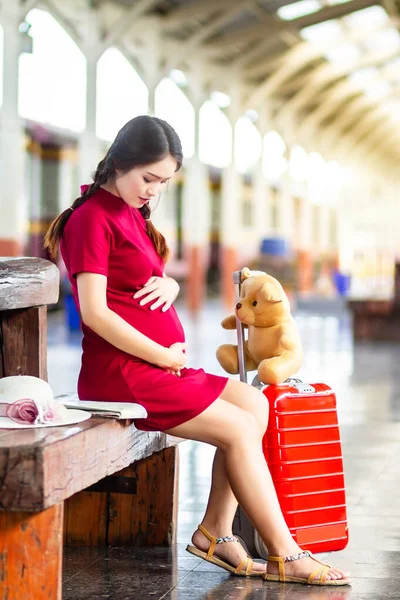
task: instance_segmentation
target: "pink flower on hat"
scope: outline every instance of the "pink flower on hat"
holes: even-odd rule
[[[53,422],[55,418],[55,412],[50,408],[43,410],[43,408],[37,404],[35,400],[31,398],[23,398],[8,405],[6,413],[6,416],[14,421],[14,422],[22,424],[27,423],[32,424]]]
[[[30,398],[24,398],[14,402],[7,407],[6,416],[14,421],[18,423],[35,423],[36,419],[39,415],[39,411],[35,401]]]

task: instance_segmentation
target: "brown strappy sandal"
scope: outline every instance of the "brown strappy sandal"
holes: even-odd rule
[[[207,552],[202,551],[195,546],[191,545],[187,546],[186,550],[194,555],[222,568],[237,576],[250,577],[262,577],[266,574],[262,572],[252,570],[253,563],[253,559],[249,556],[245,559],[236,567],[231,565],[222,559],[215,556],[214,554],[215,546],[222,543],[233,542],[240,543],[236,536],[229,536],[217,538],[213,536],[200,524],[198,528],[211,543]]]
[[[270,574],[267,572],[263,577],[265,581],[268,581],[298,583],[307,585],[330,586],[337,586],[350,585],[350,579],[345,579],[327,580],[326,577],[329,571],[332,567],[322,562],[315,558],[310,551],[306,550],[292,556],[288,556],[284,557],[280,556],[269,556],[268,561],[279,562],[279,575]],[[285,575],[285,563],[301,559],[309,557],[316,561],[320,566],[312,572],[308,578],[303,578]]]

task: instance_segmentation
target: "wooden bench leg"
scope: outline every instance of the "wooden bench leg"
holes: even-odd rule
[[[178,492],[177,485],[178,471],[177,467],[178,455],[178,447],[171,447],[138,461],[90,488],[73,496],[65,502],[64,543],[68,546],[168,546],[173,544],[176,539]]]
[[[63,504],[58,504],[39,513],[33,513],[0,511],[0,600],[37,600],[42,597],[48,600],[61,600],[62,562],[62,544]]]

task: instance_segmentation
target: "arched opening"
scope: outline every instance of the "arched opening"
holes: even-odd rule
[[[155,93],[155,112],[156,116],[165,120],[175,129],[181,140],[184,157],[189,158],[193,156],[194,152],[194,144],[195,134],[194,130],[195,124],[195,113],[192,104],[182,90],[169,78],[164,78],[157,87]]]
[[[83,131],[85,124],[85,93],[86,81],[85,58],[81,51],[65,30],[51,14],[39,9],[33,9],[28,13],[26,20],[31,26],[29,33],[33,39],[33,53],[24,53],[20,56],[19,65],[19,95],[18,104],[21,117],[48,125],[77,132]]]
[[[147,87],[132,65],[118,49],[113,47],[106,50],[99,60],[97,72],[97,111],[96,132],[98,137],[104,141],[111,142],[124,124],[136,116],[148,113],[148,91]]]
[[[86,70],[85,57],[75,42],[63,27],[49,12],[33,8],[24,19],[30,25],[29,34],[32,38],[32,52],[21,54],[19,58],[19,71],[18,110],[20,115],[25,121],[25,129],[27,136],[27,150],[25,160],[25,186],[28,202],[27,213],[28,221],[27,228],[29,232],[26,251],[30,255],[48,257],[43,248],[43,236],[51,221],[65,205],[70,205],[73,195],[76,191],[76,170],[77,160],[76,151],[77,135],[85,128],[85,104]]]

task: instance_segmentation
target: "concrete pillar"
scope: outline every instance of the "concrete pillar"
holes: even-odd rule
[[[102,150],[100,141],[97,137],[96,132],[97,102],[97,66],[100,55],[100,33],[99,26],[96,15],[89,13],[87,16],[87,25],[84,29],[85,37],[83,41],[82,47],[86,60],[86,125],[85,130],[81,133],[79,141],[79,162],[78,171],[80,184],[90,183],[97,166],[102,157]]]
[[[271,230],[271,195],[269,186],[264,176],[262,166],[262,160],[260,159],[256,166],[253,184],[253,202],[255,209],[255,227],[259,245],[263,239],[270,236]]]
[[[241,177],[235,166],[234,157],[234,146],[235,124],[241,113],[241,109],[239,93],[237,85],[233,85],[229,91],[231,102],[227,112],[232,128],[232,147],[231,162],[229,166],[224,169],[222,174],[221,215],[221,281],[222,299],[224,304],[228,309],[232,310],[235,300],[235,296],[232,276],[232,272],[240,268],[238,261],[238,246],[240,242]]]
[[[42,149],[40,144],[32,140],[29,145],[27,160],[29,172],[29,179],[27,189],[27,193],[30,200],[30,209],[28,217],[29,223],[29,240],[26,246],[26,253],[32,256],[43,256],[42,250],[43,244],[43,235],[41,219],[42,214],[41,209],[42,187],[43,180],[42,171]]]
[[[78,196],[79,189],[78,192],[74,187],[74,173],[76,161],[76,155],[75,150],[71,148],[66,148],[61,155],[61,161],[59,167],[60,171],[59,174],[59,186],[57,195],[58,203],[57,212],[59,213],[63,211],[71,205],[71,200]]]
[[[185,252],[188,263],[187,292],[186,299],[189,310],[193,314],[197,313],[203,304],[206,293],[206,279],[209,249],[210,211],[210,196],[208,167],[199,160],[200,119],[200,109],[205,99],[201,72],[196,72],[189,81],[190,89],[189,98],[194,106],[195,114],[195,152],[193,157],[185,162],[185,180],[183,204],[183,217],[185,240]]]
[[[320,264],[320,270],[317,285],[318,291],[325,295],[332,295],[334,291],[333,274],[333,268],[337,265],[331,238],[332,218],[332,207],[328,204],[323,204],[315,207],[317,220],[316,227],[316,233],[315,246],[318,252],[318,260]]]
[[[253,190],[255,213],[255,226],[259,243],[260,243],[262,239],[270,235],[271,231],[271,194],[269,185],[263,173],[263,163],[262,154],[256,166],[253,184]],[[268,127],[267,124],[267,118],[265,110],[260,113],[259,117],[258,128],[263,141],[263,139]]]
[[[155,25],[151,27],[151,31],[146,32],[146,56],[144,60],[145,67],[144,80],[148,89],[149,94],[148,99],[148,115],[157,116],[156,112],[155,95],[156,89],[163,77],[161,65],[160,34],[158,30],[154,29]]]
[[[20,47],[19,25],[20,21],[20,2],[2,2],[0,12],[0,19],[4,32],[3,79],[3,102],[0,117],[0,256],[15,256],[23,254],[24,236],[26,231],[27,215],[27,202],[25,193],[25,148],[23,124],[18,114],[18,74]]]
[[[318,221],[317,225],[316,232],[317,239],[315,240],[317,249],[322,256],[328,254],[331,249],[331,240],[330,236],[331,228],[331,216],[332,208],[328,204],[323,204],[318,207]]]
[[[313,206],[307,196],[300,199],[299,209],[298,230],[298,242],[297,259],[298,271],[297,276],[299,292],[310,292],[313,287],[313,256],[312,252],[313,242]]]
[[[204,301],[206,293],[206,276],[209,251],[208,247],[210,206],[210,196],[208,186],[208,168],[195,156],[187,162],[184,192],[184,220],[185,224],[184,231],[187,235],[185,249],[188,262],[188,292],[186,298],[189,310],[193,313],[198,312]]]
[[[178,218],[178,180],[181,176],[181,172],[172,178],[168,183],[165,190],[161,195],[158,203],[152,214],[152,220],[156,227],[163,233],[174,256],[175,261],[177,258],[177,242]],[[170,265],[167,262],[167,267]]]
[[[158,80],[151,83],[147,80],[147,85],[149,94],[148,95],[148,114],[152,116],[156,116],[155,96],[155,92],[159,82]]]
[[[352,269],[353,255],[352,237],[353,229],[353,213],[351,209],[349,211],[349,203],[351,203],[353,191],[349,181],[343,187],[339,195],[335,211],[336,213],[336,245],[338,249],[338,269],[345,274],[351,274]]]
[[[232,273],[240,267],[239,263],[238,248],[240,241],[240,228],[239,224],[240,206],[241,177],[233,163],[225,168],[222,174],[222,199],[221,222],[221,275],[222,297],[224,303],[227,308],[232,309],[235,301]]]
[[[295,216],[294,199],[289,178],[285,174],[281,179],[281,183],[277,203],[277,227],[278,235],[287,240],[289,246],[293,248],[297,243],[295,235]]]

